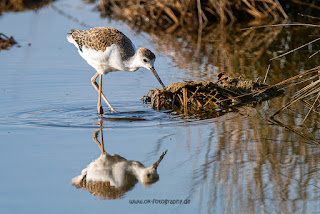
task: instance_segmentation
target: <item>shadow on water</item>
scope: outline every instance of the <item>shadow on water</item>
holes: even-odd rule
[[[163,152],[159,159],[149,167],[145,167],[141,162],[128,160],[116,154],[110,154],[105,151],[103,137],[103,129],[101,128],[93,132],[93,140],[96,142],[100,149],[101,153],[100,157],[92,161],[86,168],[82,170],[80,175],[72,179],[72,184],[77,188],[85,189],[95,196],[98,196],[103,199],[116,199],[124,197],[125,193],[133,189],[138,181],[146,187],[148,187],[159,180],[159,176],[157,169],[167,151]],[[100,142],[98,139],[98,135],[100,132]],[[102,121],[98,121],[98,123],[102,123]]]

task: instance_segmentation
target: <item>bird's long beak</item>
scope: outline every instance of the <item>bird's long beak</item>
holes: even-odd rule
[[[150,70],[154,75],[162,86],[164,90],[166,88],[162,81],[158,75],[155,69],[153,68],[155,67],[151,67]]]
[[[163,151],[163,153],[158,160],[154,163],[152,167],[155,169],[157,169],[157,168],[159,164],[160,163],[167,152],[167,151],[166,149],[164,153]]]

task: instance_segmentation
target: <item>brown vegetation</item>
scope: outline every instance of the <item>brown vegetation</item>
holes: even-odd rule
[[[127,1],[117,0],[100,0],[98,7],[104,15],[112,14],[122,18],[126,19],[139,25],[145,25],[151,27],[157,26],[163,29],[167,29],[168,32],[173,32],[178,27],[186,27],[192,29],[202,29],[206,26],[216,22],[225,23],[234,21],[245,16],[252,17],[256,19],[272,18],[277,20],[287,17],[281,6],[277,0],[263,0],[259,1],[239,0],[232,1],[224,0],[220,1],[210,0],[184,0],[180,1],[168,0],[163,1],[155,0],[148,1],[142,0],[131,0]]]
[[[0,13],[6,11],[22,11],[28,9],[35,9],[41,6],[48,4],[51,0],[0,0]]]
[[[5,34],[1,33],[0,34],[0,50],[9,49],[12,45],[17,44],[17,43],[12,36],[7,37]]]
[[[205,113],[207,117],[219,116],[222,112],[224,113],[234,111],[237,107],[262,101],[281,94],[284,92],[274,87],[269,87],[264,84],[241,78],[233,78],[223,74],[219,74],[219,79],[216,83],[206,81],[198,82],[182,82],[173,83],[167,86],[166,89],[153,89],[148,92],[148,95],[143,97],[143,101],[146,103],[151,103],[152,107],[156,109],[172,109],[178,112],[182,111],[185,114],[189,113],[198,115]]]

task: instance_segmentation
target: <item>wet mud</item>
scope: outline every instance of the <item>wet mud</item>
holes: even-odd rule
[[[151,103],[152,108],[159,110],[162,109],[169,109],[186,114],[205,115],[208,117],[213,116],[219,116],[222,112],[224,113],[233,111],[237,111],[237,108],[246,105],[254,105],[262,101],[267,100],[280,95],[284,93],[284,90],[279,89],[275,86],[269,86],[263,83],[257,82],[240,77],[233,78],[222,73],[218,75],[218,81],[214,82],[205,81],[195,82],[191,81],[187,82],[182,82],[172,83],[165,88],[167,89],[153,89],[149,91],[147,95],[142,98],[144,103]]]

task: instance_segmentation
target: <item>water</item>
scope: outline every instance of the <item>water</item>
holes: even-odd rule
[[[310,140],[288,129],[271,123],[267,117],[286,102],[292,93],[289,89],[286,95],[261,104],[255,108],[247,107],[239,113],[230,113],[217,118],[203,120],[182,118],[162,111],[157,112],[139,100],[150,89],[161,86],[149,71],[141,69],[134,73],[116,72],[106,75],[103,80],[103,90],[111,103],[119,112],[115,114],[106,113],[102,119],[96,113],[97,94],[90,84],[94,71],[78,54],[75,48],[64,38],[71,28],[84,28],[78,23],[60,14],[49,5],[34,11],[27,11],[16,13],[4,13],[0,18],[1,31],[7,35],[13,35],[22,47],[0,52],[0,140],[0,165],[2,172],[0,179],[0,213],[51,213],[64,212],[79,213],[100,211],[170,213],[319,213],[319,147]],[[215,78],[214,73],[222,69],[251,78],[263,78],[271,55],[281,50],[294,48],[312,38],[302,36],[308,33],[300,30],[302,40],[295,41],[292,36],[298,32],[282,28],[259,56],[251,54],[234,56],[238,63],[227,63],[226,57],[224,66],[218,67],[208,49],[202,49],[203,61],[186,57],[181,64],[175,58],[179,52],[178,45],[176,49],[167,42],[154,43],[156,36],[133,32],[125,23],[100,18],[98,13],[91,10],[92,5],[70,0],[53,3],[59,8],[91,26],[105,26],[114,27],[125,33],[137,46],[145,46],[156,52],[157,58],[155,66],[159,75],[166,85],[180,79],[206,79]],[[136,160],[149,167],[168,148],[168,152],[158,167],[159,181],[147,187],[138,182],[119,199],[109,200],[93,195],[89,191],[78,189],[72,185],[71,179],[76,176],[93,160],[100,156],[101,151],[92,138],[93,132],[97,130],[102,120],[105,151],[111,154],[117,154],[129,160]],[[316,45],[289,56],[284,60],[273,61],[268,83],[275,83],[319,64],[319,54],[307,61],[307,57],[320,47]],[[319,139],[318,117],[315,113],[310,116],[307,130],[301,123],[308,109],[300,104],[279,116],[282,122]],[[141,200],[146,204],[132,204],[134,200]],[[235,49],[240,47],[233,43]]]

